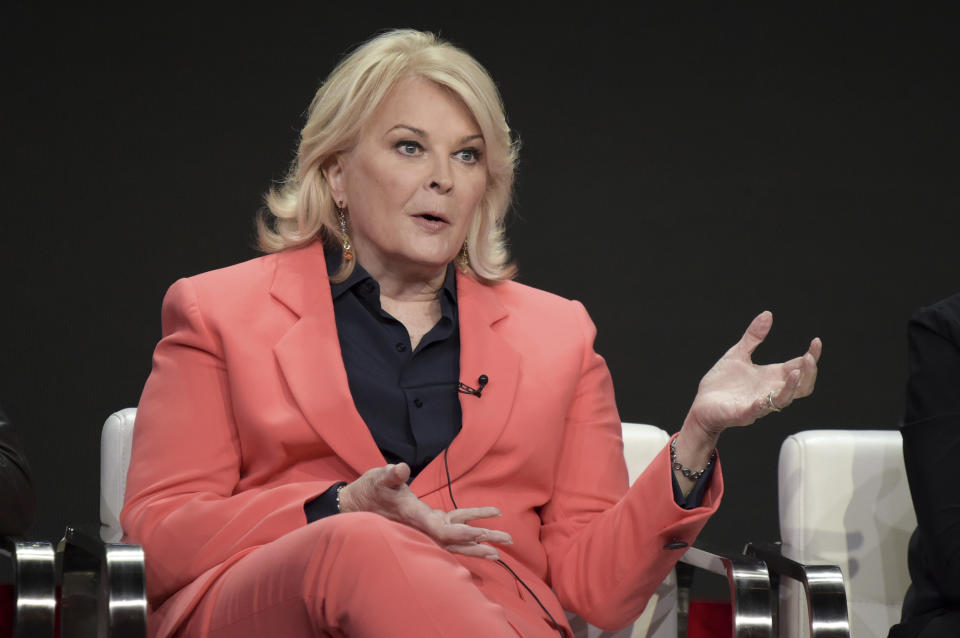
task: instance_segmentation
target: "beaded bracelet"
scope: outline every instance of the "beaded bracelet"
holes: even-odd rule
[[[340,513],[342,512],[341,508],[340,495],[341,490],[348,484],[342,483],[337,487],[336,494],[336,498],[337,512]]]
[[[685,467],[677,461],[676,448],[676,437],[670,441],[670,456],[672,469],[680,472],[685,477],[693,481],[699,480],[703,474],[714,462],[716,455],[716,449],[714,449],[705,467],[701,470],[695,471]]]

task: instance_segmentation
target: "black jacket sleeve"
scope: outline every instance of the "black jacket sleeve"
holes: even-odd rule
[[[21,450],[18,439],[12,425],[0,407],[0,535],[19,535],[24,533],[32,520],[34,512],[34,494],[29,468]]]
[[[905,624],[925,625],[928,617],[940,615],[946,610],[960,608],[960,492],[955,487],[955,469],[960,458],[960,293],[917,312],[910,321],[908,328],[909,361],[905,419],[902,427],[904,459],[912,497],[919,525],[910,542],[909,561],[912,583],[904,602],[903,619]],[[906,632],[892,635],[916,635]]]

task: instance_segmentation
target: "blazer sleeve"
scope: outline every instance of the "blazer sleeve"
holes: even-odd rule
[[[210,568],[235,560],[253,549],[306,524],[304,503],[325,491],[333,481],[299,482],[235,491],[241,476],[241,449],[231,406],[230,377],[220,343],[207,328],[191,280],[183,279],[172,285],[163,302],[163,336],[155,351],[152,370],[142,394],[137,413],[124,509],[120,518],[128,540],[143,545],[147,561],[147,589],[151,604],[155,606]]]
[[[34,514],[34,492],[28,464],[21,451],[18,439],[12,425],[4,412],[0,408],[0,535],[22,535],[29,526]]]
[[[914,314],[908,328],[908,376],[905,421],[902,429],[905,465],[918,522],[923,559],[921,565],[912,565],[922,569],[933,582],[940,595],[954,605],[960,604],[960,492],[953,487],[953,468],[960,457],[960,294]]]
[[[722,492],[722,476],[718,465],[700,507],[686,510],[675,504],[668,448],[664,448],[629,489],[623,454],[621,422],[615,404],[612,382],[604,359],[593,350],[595,328],[582,306],[578,303],[583,348],[579,384],[567,414],[562,455],[558,465],[553,497],[541,512],[542,523],[541,538],[548,557],[550,582],[565,609],[571,610],[598,627],[614,629],[627,625],[637,617],[647,601],[718,506]]]

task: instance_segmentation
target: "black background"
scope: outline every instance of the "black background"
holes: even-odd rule
[[[136,404],[159,336],[159,307],[164,291],[176,278],[255,257],[253,219],[265,189],[283,174],[293,155],[305,108],[321,80],[345,51],[381,29],[399,25],[434,30],[470,51],[487,66],[502,89],[510,123],[523,144],[510,236],[523,282],[583,301],[599,327],[598,348],[611,366],[623,419],[677,428],[702,375],[761,309],[772,309],[776,318],[772,334],[756,355],[762,363],[795,356],[818,334],[825,343],[817,394],[745,430],[729,432],[720,440],[727,496],[702,538],[734,548],[744,540],[776,538],[776,458],[783,437],[804,428],[895,428],[902,415],[906,321],[912,310],[960,289],[957,246],[958,20],[931,5],[781,8],[768,3],[683,3],[683,8],[612,9],[596,2],[565,13],[556,6],[392,3],[388,8],[351,3],[225,12],[168,5],[112,11],[13,3],[2,10],[4,86],[2,102],[3,206],[0,230],[0,400],[20,430],[37,478],[39,509],[30,536],[56,540],[66,524],[97,520],[99,427],[111,411]]]

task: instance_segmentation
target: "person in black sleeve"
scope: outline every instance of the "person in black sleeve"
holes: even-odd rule
[[[0,535],[22,535],[31,522],[34,514],[34,499],[33,488],[28,465],[20,448],[18,439],[11,423],[0,407]]]
[[[902,429],[905,465],[918,523],[909,543],[909,566],[912,583],[905,597],[900,623],[891,628],[889,638],[954,638],[960,635],[960,492],[950,487],[954,480],[954,469],[960,456],[960,292],[931,306],[919,310],[909,322],[909,373],[904,424]]]

